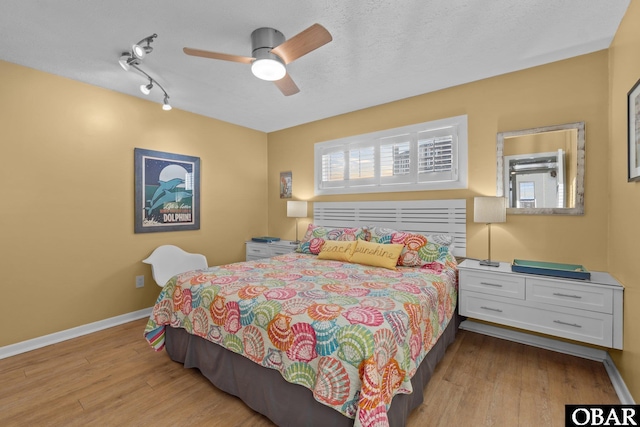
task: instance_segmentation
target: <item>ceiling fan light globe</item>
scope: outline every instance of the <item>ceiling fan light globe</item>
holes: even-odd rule
[[[282,79],[286,74],[286,69],[284,65],[280,62],[273,59],[266,58],[264,59],[258,59],[253,62],[251,66],[252,73],[257,77],[263,80],[270,81],[276,81]]]

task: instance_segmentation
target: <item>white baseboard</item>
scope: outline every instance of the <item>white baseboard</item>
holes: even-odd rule
[[[579,345],[549,338],[508,329],[482,323],[475,322],[471,320],[466,320],[460,323],[459,328],[465,330],[537,347],[592,360],[603,363],[618,397],[623,405],[635,405],[634,400],[612,359],[607,351]]]
[[[2,347],[0,347],[0,359],[2,359],[33,350],[53,344],[95,332],[112,327],[135,320],[150,316],[152,311],[151,307],[144,309],[110,318],[84,325],[47,335]]]
[[[607,371],[611,380],[613,386],[620,400],[622,405],[635,405],[635,402],[632,396],[620,374],[615,364],[609,354],[607,353],[604,361],[603,362],[604,366]]]

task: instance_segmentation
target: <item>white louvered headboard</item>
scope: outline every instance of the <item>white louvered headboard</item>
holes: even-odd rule
[[[425,234],[448,234],[453,236],[454,240],[453,256],[466,257],[466,199],[449,199],[445,200],[384,201],[340,202],[314,202],[314,213],[313,224],[331,227],[377,226]]]

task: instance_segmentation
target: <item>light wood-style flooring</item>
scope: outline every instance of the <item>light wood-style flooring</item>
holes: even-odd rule
[[[268,419],[252,411],[238,399],[216,389],[196,370],[183,368],[181,364],[171,361],[165,352],[156,353],[150,349],[142,335],[146,319],[136,321],[16,356],[0,360],[0,426],[273,426]],[[601,363],[553,352],[461,330],[425,390],[425,402],[413,412],[408,422],[408,427],[458,426],[564,426],[564,404],[611,404],[620,403]]]

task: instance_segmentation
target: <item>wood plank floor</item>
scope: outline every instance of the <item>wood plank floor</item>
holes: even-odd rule
[[[251,410],[238,399],[216,389],[196,370],[188,370],[169,359],[165,352],[154,353],[141,336],[147,319],[143,319],[13,357],[0,360],[0,426],[273,426],[269,420]],[[620,403],[601,363],[553,352],[461,330],[425,390],[425,402],[412,413],[407,427],[453,426],[564,426],[564,404],[609,404]]]

